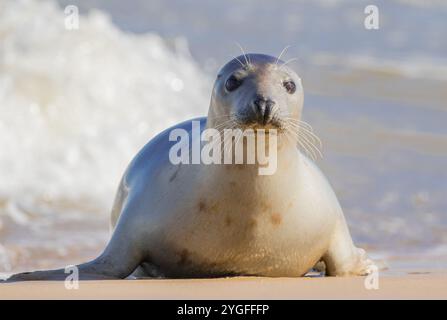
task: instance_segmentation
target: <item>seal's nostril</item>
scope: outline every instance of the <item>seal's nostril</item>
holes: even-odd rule
[[[266,104],[265,110],[264,111],[263,120],[263,124],[265,124],[269,122],[271,118],[272,108],[273,107],[269,104]]]
[[[266,107],[267,107],[271,109],[272,109],[275,104],[276,103],[272,100],[268,99],[266,101]]]
[[[257,114],[258,120],[264,124],[264,125],[270,121],[272,117],[272,111],[275,104],[275,102],[274,101],[270,99],[266,99],[262,97],[257,97],[253,102],[254,105],[256,110],[255,110]]]
[[[257,110],[260,114],[263,114],[266,106],[266,100],[262,98],[256,98],[253,102]]]

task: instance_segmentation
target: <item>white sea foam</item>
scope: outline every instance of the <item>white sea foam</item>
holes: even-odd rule
[[[20,1],[2,1],[0,12],[0,173],[0,197],[20,201],[21,197],[68,198],[90,198],[105,205],[109,205],[119,178],[129,161],[138,149],[156,133],[167,126],[190,117],[205,114],[207,108],[210,82],[198,68],[185,49],[182,40],[170,46],[161,38],[154,34],[137,35],[124,33],[115,27],[103,13],[96,11],[80,18],[80,30],[70,31],[64,28],[64,14],[54,2]]]

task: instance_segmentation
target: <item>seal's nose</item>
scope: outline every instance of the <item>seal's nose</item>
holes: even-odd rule
[[[260,123],[264,125],[268,123],[272,120],[273,116],[273,112],[272,112],[275,105],[275,103],[273,100],[259,96],[257,96],[253,101],[254,110],[256,114],[257,118],[257,119]]]

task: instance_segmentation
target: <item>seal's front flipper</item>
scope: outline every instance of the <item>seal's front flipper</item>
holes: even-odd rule
[[[328,266],[326,270],[326,275],[333,276],[353,276],[360,275],[358,276],[366,275],[370,274],[373,270],[374,262],[368,258],[364,250],[360,248],[353,247],[350,255],[343,258],[339,258],[339,256],[328,253],[324,257],[326,265]]]
[[[326,266],[324,261],[322,260],[321,260],[317,262],[312,269],[313,270],[317,272],[322,273],[324,274],[326,271]]]
[[[341,216],[335,228],[327,253],[323,256],[323,260],[326,266],[326,275],[333,276],[365,275],[371,273],[374,262],[367,257],[366,253],[363,249],[355,247],[353,243],[347,226],[344,217]]]

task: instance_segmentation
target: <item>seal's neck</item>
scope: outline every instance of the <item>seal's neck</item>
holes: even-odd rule
[[[295,143],[282,134],[278,134],[276,143],[267,143],[265,147],[267,155],[262,155],[256,158],[255,164],[248,161],[248,153],[258,155],[264,153],[259,151],[260,147],[258,146],[253,150],[248,149],[246,139],[243,143],[244,156],[243,163],[237,162],[233,153],[232,163],[222,161],[219,165],[214,164],[202,166],[203,174],[204,177],[213,177],[213,181],[223,181],[230,180],[239,183],[245,183],[249,185],[261,181],[265,182],[269,181],[273,182],[296,177],[293,173],[299,170],[302,157]],[[224,154],[221,159],[224,160]]]

